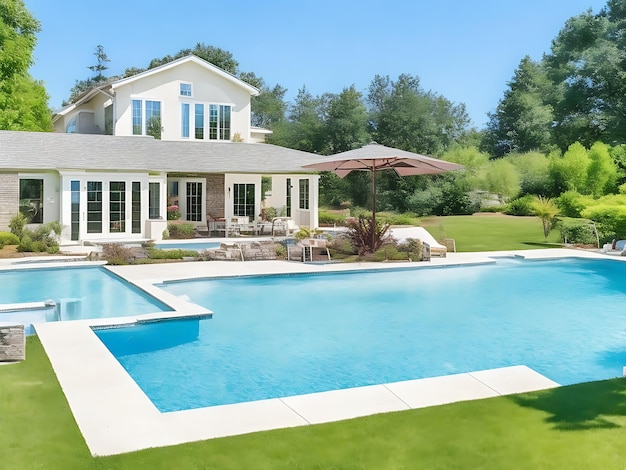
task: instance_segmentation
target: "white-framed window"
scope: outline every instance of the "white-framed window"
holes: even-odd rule
[[[161,101],[133,99],[132,102],[132,135],[153,135],[158,134],[160,139],[161,117]]]
[[[309,179],[299,179],[299,209],[309,209]]]
[[[186,138],[190,137],[190,103],[181,103],[181,137]]]
[[[231,118],[232,106],[214,104],[181,102],[181,137],[199,140],[231,140]]]
[[[66,128],[66,133],[76,133],[77,131],[77,116],[73,116],[68,122]]]
[[[229,105],[223,105],[209,104],[209,140],[230,140],[231,122],[231,113],[232,107]]]
[[[27,223],[38,224],[43,223],[43,208],[44,180],[40,178],[19,178],[19,211],[27,218]]]
[[[195,120],[194,133],[195,139],[204,139],[204,121],[205,121],[204,117],[205,113],[203,104],[195,104]]]
[[[180,85],[180,96],[188,97],[192,97],[192,85],[191,83],[187,83],[181,82]]]
[[[202,178],[167,178],[167,201],[168,209],[175,205],[177,210],[180,214],[182,220],[192,222],[201,222],[205,220],[206,200],[205,188],[206,180]]]

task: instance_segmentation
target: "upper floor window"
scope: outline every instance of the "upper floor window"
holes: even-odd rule
[[[133,135],[150,135],[159,140],[161,136],[161,101],[143,100],[132,100],[132,130]],[[143,111],[145,108],[145,116]]]
[[[195,139],[204,139],[204,104],[195,104]]]
[[[230,140],[231,136],[231,111],[232,107],[229,105],[224,105],[197,103],[189,103],[183,102],[181,105],[181,137],[199,140],[209,139],[210,140]]]
[[[231,106],[227,105],[219,105],[211,104],[209,107],[209,139],[214,140],[230,140],[231,124]]]
[[[190,124],[190,107],[189,103],[181,103],[181,136],[184,138],[188,138],[190,135],[189,122]]]
[[[191,97],[192,95],[192,85],[189,83],[180,83],[180,96]]]

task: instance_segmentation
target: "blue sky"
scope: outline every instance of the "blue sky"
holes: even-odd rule
[[[264,2],[246,0],[165,2],[142,0],[109,0],[100,5],[77,0],[58,2],[47,0],[25,0],[26,7],[42,24],[31,75],[44,82],[50,97],[50,106],[59,107],[76,80],[88,78],[92,73],[87,67],[96,63],[93,53],[98,44],[102,44],[110,60],[108,74],[119,74],[130,66],[144,67],[154,58],[172,54],[201,42],[230,51],[239,63],[241,71],[253,71],[271,86],[279,84],[288,89],[286,99],[291,100],[303,85],[314,95],[339,92],[352,84],[364,94],[375,74],[388,75],[394,80],[401,72],[419,76],[423,88],[444,96],[455,103],[465,103],[474,126],[481,128],[488,120],[486,113],[494,110],[521,59],[526,55],[537,60],[546,52],[567,19],[590,9],[597,14],[607,0],[428,0],[389,0],[385,2],[369,0],[268,0]]]

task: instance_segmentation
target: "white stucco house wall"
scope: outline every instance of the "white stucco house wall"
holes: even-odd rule
[[[0,131],[0,231],[8,230],[10,218],[21,211],[33,226],[58,220],[63,227],[62,241],[80,243],[102,241],[160,239],[167,222],[167,206],[178,205],[182,220],[205,228],[209,220],[245,217],[251,222],[258,221],[265,208],[272,206],[300,226],[318,227],[318,176],[301,167],[320,159],[316,155],[263,143],[269,130],[251,126],[251,99],[259,90],[198,57],[187,56],[156,68],[100,86],[85,93],[53,116],[54,133]],[[262,179],[269,178],[272,189],[271,195],[262,194]]]
[[[194,141],[209,142],[214,141],[262,142],[271,131],[251,126],[251,114],[250,97],[259,95],[259,90],[225,71],[195,56],[190,55],[130,77],[113,81],[86,92],[75,101],[57,112],[53,118],[54,132],[101,134],[121,136],[136,136],[155,135],[155,128],[160,139],[170,141]]]

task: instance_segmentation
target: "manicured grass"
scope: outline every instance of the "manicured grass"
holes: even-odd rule
[[[547,247],[546,243],[551,244],[558,244],[560,240],[559,230],[552,229],[548,239],[544,238],[542,223],[538,217],[520,217],[497,214],[478,214],[469,216],[430,217],[422,219],[420,224],[424,227],[438,240],[445,238],[455,238],[457,252],[512,250],[520,250]]]
[[[440,469],[623,469],[626,457],[626,381],[622,379],[587,383],[539,392],[373,416],[347,421],[232,437],[100,458],[91,457],[81,436],[39,340],[32,336],[28,341],[27,360],[21,364],[0,366],[0,469],[249,469],[410,469],[417,468]]]

